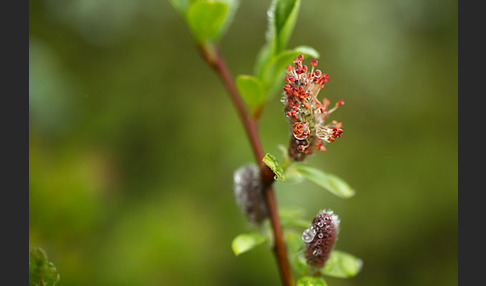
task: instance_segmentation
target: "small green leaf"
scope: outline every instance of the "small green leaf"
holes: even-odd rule
[[[265,97],[266,95],[261,84],[260,80],[253,76],[245,75],[239,75],[236,80],[236,84],[239,91],[241,95],[248,105],[252,113],[255,114],[262,106],[265,102]]]
[[[220,29],[219,36],[222,36],[226,31],[232,22],[233,20],[239,5],[239,0],[218,0],[225,3],[228,5],[228,11]]]
[[[169,0],[169,1],[176,10],[180,13],[185,16],[190,5],[191,4],[197,0]]]
[[[294,163],[292,164],[290,164],[285,170],[286,182],[291,183],[298,183],[302,181],[303,181],[304,177],[299,173],[295,167],[295,166],[299,164]]]
[[[289,226],[294,226],[303,228],[307,228],[311,225],[310,224],[307,220],[301,219],[304,215],[304,213],[303,209],[297,208],[280,208],[279,211],[279,216],[281,223],[284,227]],[[302,243],[302,239],[300,242]]]
[[[306,178],[324,188],[339,197],[344,198],[348,198],[354,196],[355,192],[345,181],[336,176],[332,174],[326,173],[318,169],[306,165],[298,164],[294,164],[297,171]]]
[[[212,42],[217,40],[223,31],[225,19],[228,11],[228,4],[221,1],[198,1],[191,4],[189,7],[186,15],[189,26],[196,40],[201,43],[208,42]]]
[[[285,241],[288,249],[289,261],[292,267],[295,271],[301,275],[305,275],[306,274],[311,273],[311,267],[307,264],[306,259],[304,253],[304,242],[302,239],[302,233],[289,229],[285,229],[284,236],[285,234]]]
[[[280,52],[285,50],[287,44],[294,29],[296,23],[301,1],[299,0],[277,0],[275,4],[273,12],[275,17],[274,22],[276,33],[276,54]]]
[[[261,77],[262,82],[268,87],[270,86],[272,82],[276,80],[284,74],[286,70],[287,65],[292,64],[293,59],[299,55],[300,53],[296,51],[285,51],[271,58],[265,65],[262,72]],[[284,79],[283,79],[278,81],[280,82]]]
[[[46,254],[42,248],[32,248],[29,254],[29,286],[37,286],[41,285],[46,286],[56,285],[60,278],[60,276],[56,268],[52,262],[48,262]]]
[[[304,54],[304,56],[313,58],[314,59],[318,59],[320,56],[319,52],[310,46],[302,45],[293,49],[293,51],[296,51],[302,54]]]
[[[315,58],[319,58],[319,53],[314,49],[310,47],[306,46],[300,46],[295,49],[284,51],[279,54],[268,61],[263,68],[261,75],[261,80],[264,86],[267,87],[268,92],[267,99],[271,98],[276,92],[279,87],[282,88],[281,85],[283,81],[287,66],[292,64],[295,58],[302,54],[305,56]]]
[[[337,250],[333,250],[330,255],[329,259],[321,270],[321,273],[330,276],[342,278],[346,278],[354,276],[361,270],[362,264],[362,260],[348,253],[341,251]]]
[[[294,28],[300,6],[300,0],[273,0],[267,12],[268,18],[268,27],[266,33],[266,43],[261,49],[257,57],[255,65],[255,75],[260,79],[263,71],[263,70],[271,58],[285,50],[288,41]]]
[[[263,161],[263,162],[274,172],[277,177],[276,179],[282,179],[284,182],[286,179],[282,166],[281,166],[273,155],[269,153],[268,153],[264,156]]]
[[[303,218],[304,216],[304,211],[302,208],[294,207],[280,207],[278,211],[280,217],[293,218]]]
[[[254,232],[252,233],[241,234],[234,238],[232,242],[232,249],[236,256],[237,255],[246,252],[263,243],[267,240],[267,237],[259,233]]]
[[[297,271],[302,275],[312,273],[313,269],[313,267],[308,264],[305,256],[304,249],[300,250],[302,251],[296,252],[298,253],[294,256],[292,260],[293,260],[292,263]],[[303,242],[300,243],[303,244]]]
[[[292,229],[285,229],[284,233],[285,239],[289,253],[289,256],[294,256],[299,252],[303,250],[303,242],[302,237],[301,239],[302,234]]]
[[[261,78],[263,70],[267,64],[269,60],[273,57],[273,42],[269,41],[262,47],[257,56],[257,58],[255,64],[254,73],[256,77]]]
[[[310,225],[308,221],[302,219],[294,218],[281,218],[281,224],[285,226],[293,226],[303,228],[308,228]]]
[[[277,42],[277,34],[275,20],[275,7],[278,0],[273,0],[267,12],[268,20],[268,27],[265,35],[266,37],[266,42],[260,50],[257,56],[255,67],[255,75],[259,78],[261,78],[261,74],[264,67],[267,63],[273,56],[277,54],[276,46]]]
[[[297,282],[297,286],[325,286],[327,285],[323,279],[324,278],[319,277],[307,276],[303,276],[305,277],[301,277]]]

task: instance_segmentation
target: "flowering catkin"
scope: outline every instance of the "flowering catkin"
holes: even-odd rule
[[[308,264],[319,268],[323,267],[328,259],[334,245],[339,229],[339,223],[340,221],[337,215],[333,214],[332,210],[327,211],[322,209],[313,220],[311,226],[303,232],[302,237],[305,243],[305,256]]]
[[[263,189],[259,169],[257,165],[253,164],[249,164],[241,167],[234,172],[234,192],[235,200],[241,211],[249,220],[256,224],[260,224],[267,216],[268,214],[263,194]]]
[[[334,111],[345,102],[342,99],[336,103],[334,107],[329,108],[330,104],[329,100],[325,98],[321,101],[317,98],[318,94],[329,80],[329,74],[323,73],[318,69],[315,69],[318,63],[315,59],[310,62],[311,67],[309,72],[308,65],[303,65],[304,56],[302,55],[294,59],[295,66],[289,65],[287,68],[288,74],[285,78],[287,83],[284,87],[284,95],[281,100],[285,105],[284,113],[289,120],[291,133],[288,153],[290,158],[296,161],[302,161],[314,151],[325,150],[327,144],[335,141],[343,133],[342,124],[334,120],[326,124],[325,122]]]

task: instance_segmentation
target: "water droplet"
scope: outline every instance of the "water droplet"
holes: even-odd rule
[[[319,233],[318,236],[319,238],[323,238],[323,233]]]
[[[316,256],[320,255],[322,252],[320,249],[317,249],[313,251],[313,255]]]
[[[317,224],[319,227],[323,227],[324,225],[323,221],[321,220],[319,220]]]
[[[314,238],[316,234],[314,227],[312,227],[312,226],[305,230],[304,231],[302,235],[302,239],[307,243],[311,242]]]
[[[279,179],[277,175],[275,175],[274,178],[275,182],[276,181]]]

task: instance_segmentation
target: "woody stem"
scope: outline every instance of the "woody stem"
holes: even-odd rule
[[[235,84],[223,58],[219,50],[218,46],[199,45],[198,48],[206,62],[214,69],[219,76],[227,90],[241,120],[253,151],[256,162],[259,163],[261,176],[264,187],[264,195],[274,238],[274,245],[273,250],[278,266],[282,283],[285,286],[292,286],[294,285],[281,225],[278,215],[277,203],[275,194],[272,185],[274,181],[274,175],[270,168],[263,163],[264,153],[259,135],[257,125],[257,119],[251,116],[247,111]]]

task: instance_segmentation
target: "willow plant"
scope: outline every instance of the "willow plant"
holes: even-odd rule
[[[254,227],[248,231],[235,237],[231,244],[236,256],[246,252],[261,244],[268,242],[277,262],[282,285],[327,285],[324,276],[347,278],[356,275],[362,267],[362,260],[348,253],[335,249],[335,244],[338,237],[340,218],[330,209],[319,210],[315,218],[306,220],[300,211],[279,210],[273,185],[276,180],[286,181],[288,177],[300,176],[313,182],[341,198],[351,198],[355,192],[346,182],[337,176],[306,164],[306,158],[320,151],[324,151],[343,134],[343,124],[330,117],[345,102],[341,98],[333,104],[326,98],[319,98],[319,94],[329,80],[329,74],[318,68],[319,53],[313,47],[301,46],[290,49],[286,47],[295,25],[302,0],[273,0],[268,11],[268,28],[266,32],[266,41],[256,58],[253,75],[239,75],[233,79],[220,50],[220,40],[227,31],[238,8],[238,0],[207,1],[203,0],[168,0],[187,23],[201,56],[220,78],[228,93],[241,120],[254,155],[255,163],[244,165],[235,170],[233,187],[236,204]],[[281,95],[282,115],[289,120],[289,146],[281,146],[283,159],[279,161],[275,155],[263,151],[258,129],[258,123],[265,106],[277,95]],[[311,60],[306,64],[306,57]]]

